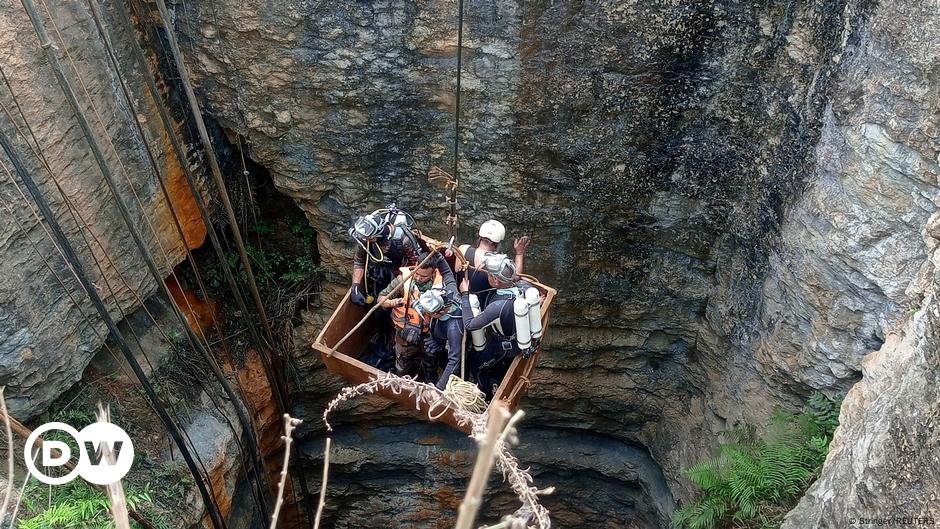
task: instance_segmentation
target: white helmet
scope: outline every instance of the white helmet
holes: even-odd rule
[[[507,255],[487,252],[484,261],[484,269],[499,280],[506,283],[511,283],[514,279],[516,272],[516,268],[513,262]]]
[[[490,219],[483,223],[480,228],[479,233],[480,237],[489,239],[495,243],[500,243],[505,237],[506,230],[503,224],[498,221]]]
[[[441,293],[434,289],[430,289],[419,296],[419,304],[423,313],[428,314],[434,314],[442,311],[445,307],[445,301]]]

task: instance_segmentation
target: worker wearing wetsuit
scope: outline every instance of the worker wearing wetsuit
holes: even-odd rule
[[[469,298],[470,280],[466,276],[460,284],[462,317],[466,333],[485,328],[489,331],[485,348],[474,355],[474,361],[470,363],[480,389],[490,399],[507,371],[512,359],[520,353],[516,339],[513,303],[519,291],[514,281],[516,270],[513,262],[503,254],[492,254],[486,257],[483,267],[486,271],[489,290],[481,296],[482,311],[478,316],[473,316]]]
[[[456,373],[460,366],[464,338],[460,304],[456,284],[454,282],[451,287],[444,291],[433,289],[422,294],[419,301],[421,312],[431,318],[429,331],[424,340],[424,371],[429,382],[435,383],[438,389],[444,390],[451,375]],[[442,363],[438,359],[446,354],[443,371],[440,376],[436,376],[438,367]],[[446,277],[444,287],[448,287]]]
[[[392,209],[386,214],[376,213],[359,217],[349,231],[350,236],[357,242],[358,246],[354,259],[350,295],[351,301],[358,305],[367,305],[387,286],[402,266],[415,265],[420,247],[417,238],[406,220],[408,216]]]
[[[464,272],[470,276],[469,292],[474,294],[490,289],[486,274],[481,269],[488,253],[498,253],[500,242],[505,238],[506,230],[503,224],[493,219],[485,221],[480,227],[478,243],[475,248],[468,245],[461,245],[458,249],[472,268]],[[514,262],[517,276],[523,273],[524,258],[530,239],[525,235],[513,241],[513,246],[516,252]]]

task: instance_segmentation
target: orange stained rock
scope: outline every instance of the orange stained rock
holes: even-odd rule
[[[200,299],[195,293],[183,288],[172,275],[164,281],[174,300],[188,320],[190,327],[199,334],[204,336],[206,330],[215,324],[213,318],[220,320],[220,314],[216,302],[208,298],[204,300]]]
[[[194,249],[203,245],[207,234],[206,226],[201,217],[196,200],[188,184],[181,164],[187,162],[179,160],[176,156],[167,155],[164,170],[165,182],[169,197],[182,229],[185,242],[189,249]],[[168,138],[164,136],[164,152],[172,153],[172,149]],[[166,220],[172,227],[172,211],[168,208],[164,209]],[[177,233],[173,226],[173,234]]]

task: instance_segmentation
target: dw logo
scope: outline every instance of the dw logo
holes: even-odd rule
[[[43,425],[32,432],[26,440],[24,454],[27,467],[31,475],[43,483],[51,485],[64,484],[80,476],[88,482],[99,485],[107,485],[122,479],[129,471],[134,459],[133,443],[125,431],[116,425],[105,422],[92,423],[79,431],[67,424],[58,422],[51,422]],[[42,434],[52,430],[60,430],[71,436],[77,445],[79,460],[74,469],[62,476],[47,476],[37,468],[33,458],[34,446]],[[45,467],[63,467],[72,459],[71,447],[67,443],[56,440],[46,440],[42,442],[39,457],[40,464]],[[101,448],[105,446],[111,449],[111,460],[105,460]],[[57,455],[52,452],[58,451]]]

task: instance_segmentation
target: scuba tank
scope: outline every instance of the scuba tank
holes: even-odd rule
[[[395,216],[392,225],[399,226],[404,225],[410,227],[410,223],[408,222],[408,218],[404,212],[399,211]]]
[[[540,306],[541,302],[539,290],[534,287],[530,287],[525,290],[525,300],[528,306],[528,319],[531,336],[534,340],[540,339],[542,334],[542,326]]]
[[[485,329],[480,329],[471,331],[471,338],[473,349],[476,351],[481,351],[485,349],[486,345],[486,333]],[[481,312],[479,298],[474,294],[469,294],[469,300],[472,313],[474,317],[478,316]]]
[[[529,321],[529,305],[524,297],[516,297],[513,304],[513,309],[515,318],[516,334],[516,338],[519,350],[525,355],[531,346],[531,335]]]

